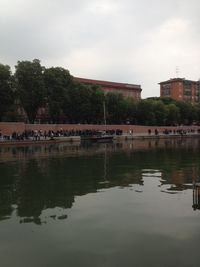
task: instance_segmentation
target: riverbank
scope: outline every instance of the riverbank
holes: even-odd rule
[[[20,146],[39,145],[49,144],[70,143],[81,143],[81,137],[79,136],[73,136],[65,137],[61,136],[63,137],[47,138],[41,137],[40,140],[29,139],[27,140],[0,140],[0,146]],[[174,139],[195,138],[199,138],[200,134],[199,133],[195,133],[175,134],[174,133],[168,134],[145,134],[141,134],[137,133],[139,134],[131,134],[113,135],[113,142],[119,142],[133,140],[148,140],[171,139],[176,138]]]
[[[152,135],[156,129],[160,135],[165,131],[173,133],[179,131],[183,131],[188,133],[192,131],[196,132],[200,131],[200,126],[193,125],[189,126],[154,126],[132,125],[126,124],[122,125],[106,125],[84,124],[26,124],[22,122],[0,122],[0,134],[3,136],[11,136],[14,132],[18,134],[25,132],[30,132],[41,131],[42,133],[47,132],[54,132],[54,133],[62,131],[73,132],[82,131],[115,131],[119,130],[125,135],[130,133],[134,135],[148,135],[150,129]]]

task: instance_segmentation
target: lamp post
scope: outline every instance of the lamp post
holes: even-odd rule
[[[106,125],[106,113],[105,102],[105,98],[103,101],[103,108],[104,122],[105,127]]]

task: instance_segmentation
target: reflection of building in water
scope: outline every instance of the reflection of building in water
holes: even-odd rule
[[[186,177],[185,176],[185,172],[184,174],[183,170],[176,170],[172,173],[171,177],[172,183],[178,187],[179,188],[181,188],[185,182]]]
[[[192,206],[194,210],[199,209],[200,209],[200,183],[194,183],[193,192],[193,206]]]
[[[192,189],[192,183],[194,183],[199,172],[198,169],[197,170],[194,166],[190,168],[181,169],[175,170],[177,169],[170,171],[172,172],[163,172],[162,175],[162,180],[163,178],[162,184],[169,184],[170,186],[168,189],[168,191],[181,191],[189,189]]]

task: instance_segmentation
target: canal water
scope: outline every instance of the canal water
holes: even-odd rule
[[[146,140],[109,144],[66,144],[23,147],[0,147],[0,266],[5,267],[91,267],[134,267],[166,267],[194,267],[199,266],[200,228],[200,191],[198,185],[200,174],[200,139],[186,139],[156,140]]]

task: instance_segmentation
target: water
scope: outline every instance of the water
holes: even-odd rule
[[[193,191],[193,183],[199,180],[200,174],[200,139],[175,139],[173,140],[143,140],[118,144],[84,145],[72,145],[66,144],[51,146],[14,147],[0,148],[0,267],[47,267],[61,266],[77,267],[82,266],[102,267],[119,267],[124,266],[149,267],[164,266],[169,267],[180,266],[195,267],[200,265],[198,256],[200,241],[200,206],[198,202],[198,188]],[[192,197],[197,193],[196,199]]]

